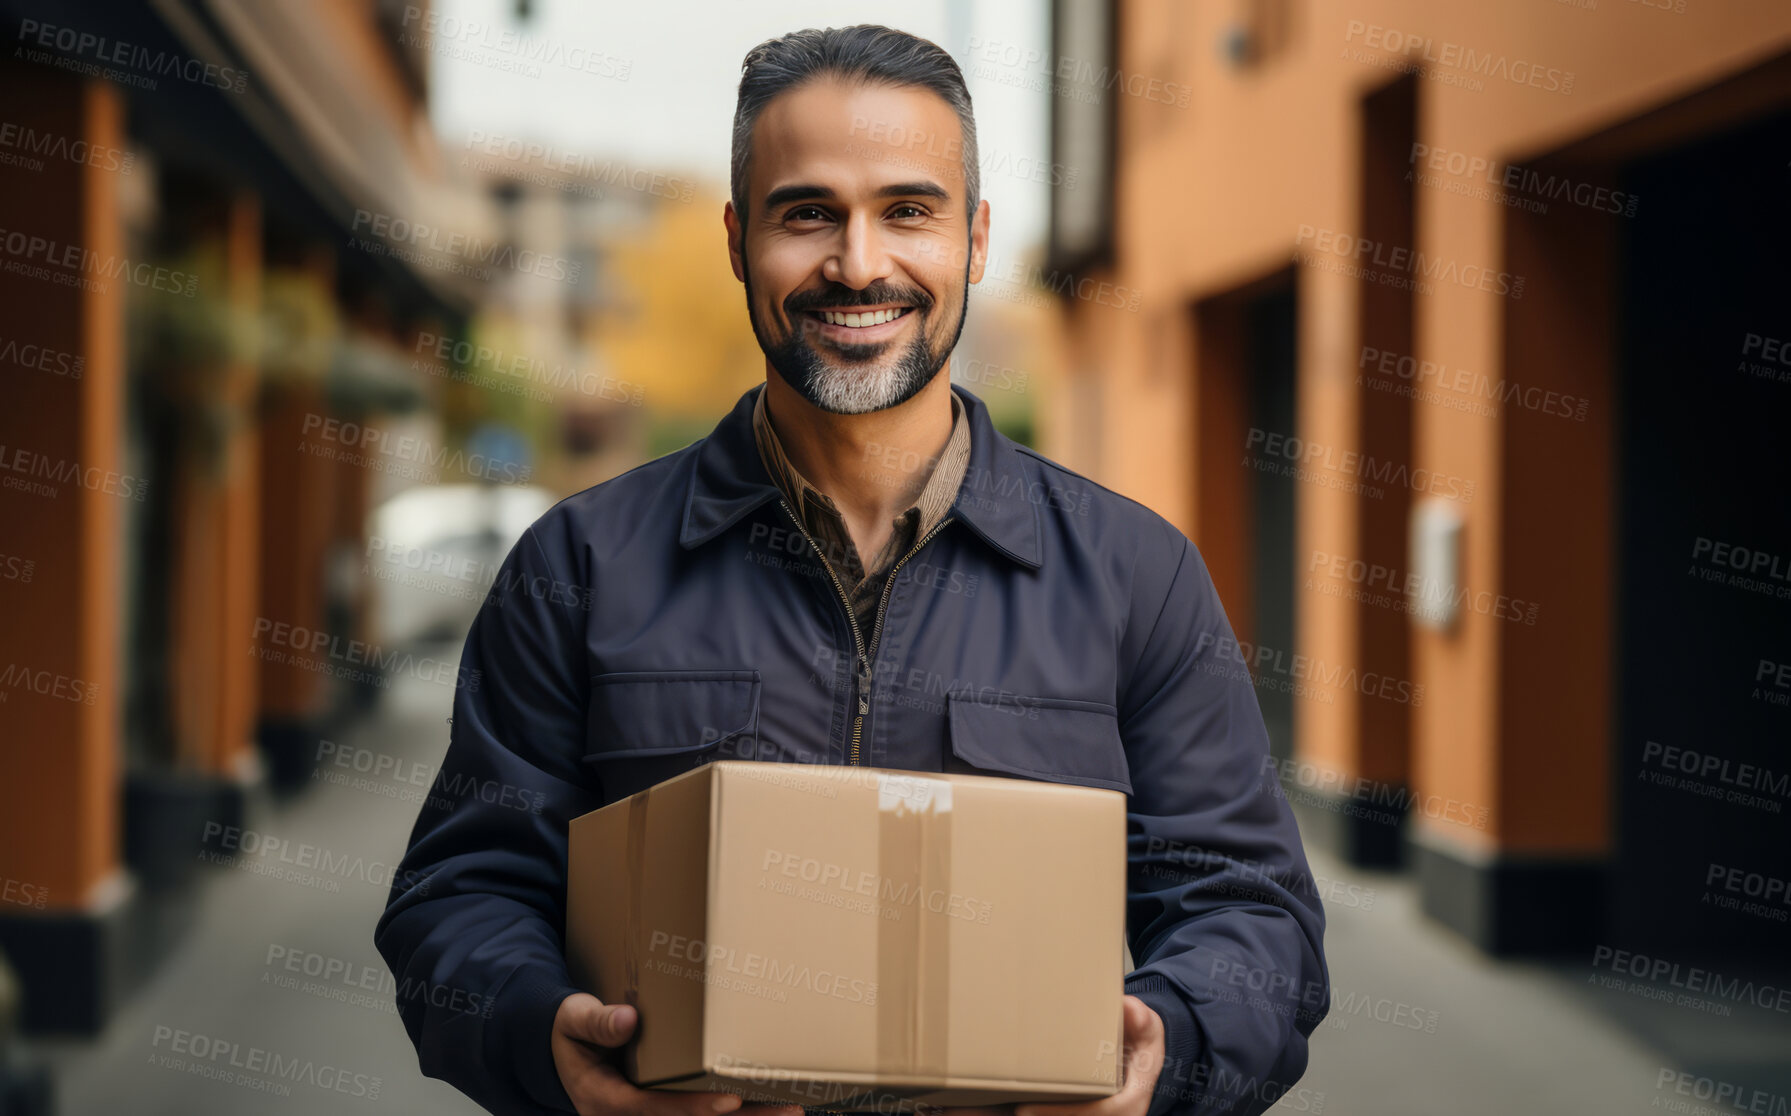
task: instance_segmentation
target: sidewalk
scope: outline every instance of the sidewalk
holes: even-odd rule
[[[67,1115],[109,1112],[162,1116],[322,1116],[358,1112],[439,1116],[477,1116],[484,1111],[446,1084],[423,1077],[389,992],[358,987],[355,980],[376,984],[387,972],[371,941],[374,924],[385,903],[391,870],[402,853],[419,804],[321,782],[290,803],[263,806],[245,828],[271,839],[316,845],[345,866],[291,881],[227,866],[209,866],[196,900],[201,908],[181,946],[115,1018],[97,1043],[36,1043],[55,1065],[58,1112]],[[397,677],[381,711],[334,742],[434,766],[447,744],[451,688]],[[242,1084],[189,1072],[196,1065],[241,1075]],[[239,856],[238,864],[269,866],[278,856]],[[217,1043],[236,1044],[212,1057]]]
[[[1590,951],[1583,961],[1528,962],[1490,959],[1421,914],[1408,876],[1355,869],[1312,852],[1315,876],[1357,886],[1358,905],[1327,904],[1326,951],[1332,974],[1333,1007],[1312,1038],[1309,1071],[1275,1111],[1302,1111],[1298,1088],[1323,1093],[1324,1116],[1511,1116],[1515,1113],[1627,1114],[1649,1111],[1726,1114],[1737,1109],[1709,1107],[1710,1082],[1728,1082],[1783,1098],[1791,1091],[1791,1016],[1737,1004],[1729,1017],[1716,1017],[1599,986]]]

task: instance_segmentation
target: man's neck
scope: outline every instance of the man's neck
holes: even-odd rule
[[[811,484],[834,501],[855,541],[886,539],[891,521],[917,500],[950,437],[953,425],[949,366],[942,369],[919,393],[896,407],[860,415],[833,414],[813,406],[768,367],[766,393],[767,416],[790,463]]]

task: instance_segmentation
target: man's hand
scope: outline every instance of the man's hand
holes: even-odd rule
[[[1108,1097],[1094,1101],[1067,1103],[1029,1103],[983,1107],[964,1107],[927,1110],[942,1116],[1145,1116],[1154,1097],[1154,1089],[1166,1056],[1166,1036],[1161,1017],[1140,998],[1126,994],[1123,1000],[1124,1048],[1122,1054],[1124,1079],[1120,1090]]]
[[[551,1039],[553,1058],[559,1077],[580,1116],[715,1116],[719,1113],[733,1113],[737,1116],[802,1116],[800,1105],[743,1105],[740,1095],[721,1092],[685,1092],[638,1089],[614,1066],[604,1048],[619,1048],[632,1037],[639,1016],[632,1005],[606,1005],[590,994],[578,993],[563,999],[555,1016]]]

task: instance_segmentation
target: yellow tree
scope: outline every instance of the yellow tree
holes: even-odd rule
[[[700,425],[702,434],[742,392],[763,378],[763,360],[745,312],[744,294],[729,265],[722,219],[722,195],[698,191],[689,203],[662,198],[638,233],[613,244],[608,268],[616,297],[601,317],[597,340],[613,376],[645,386],[645,404],[663,423]]]

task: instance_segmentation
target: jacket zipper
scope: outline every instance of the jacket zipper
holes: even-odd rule
[[[782,506],[827,571],[845,608],[857,652],[858,669],[855,673],[854,689],[857,706],[849,748],[848,763],[854,765],[861,764],[863,722],[869,711],[869,697],[872,683],[871,654],[875,652],[896,575],[904,564],[953,519],[948,515],[926,533],[890,569],[885,577],[884,589],[876,611],[872,637],[868,650],[849,597],[835,571],[823,552],[785,500],[779,500]]]
[[[948,516],[920,538],[908,552],[890,568],[885,577],[884,588],[876,613],[870,647],[873,655],[877,649],[887,607],[896,577],[903,565],[935,535],[953,520]],[[858,763],[859,742],[863,717],[868,711],[868,697],[872,676],[868,662],[863,673],[864,687],[859,705],[859,715],[855,723],[851,763]]]

